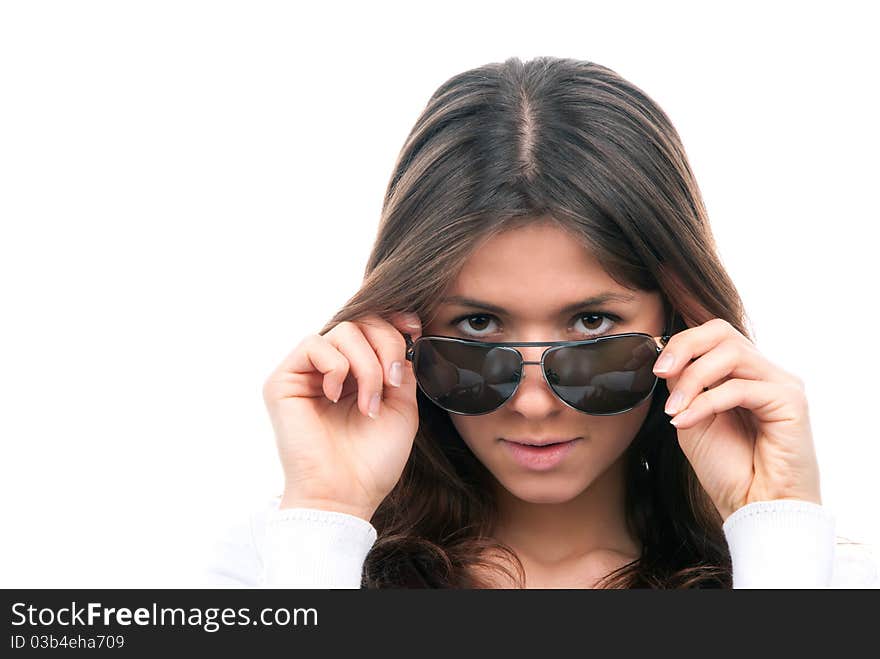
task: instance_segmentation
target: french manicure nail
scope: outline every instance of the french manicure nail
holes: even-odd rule
[[[677,413],[683,401],[683,396],[681,392],[675,391],[671,396],[667,402],[665,409],[666,414],[673,415]]]
[[[370,418],[374,419],[378,416],[380,408],[380,394],[376,393],[371,397],[368,410],[368,415]]]
[[[396,361],[391,364],[390,371],[389,380],[391,385],[397,387],[401,386],[402,378],[402,365],[400,361]]]
[[[661,355],[661,356],[655,365],[654,372],[664,372],[670,370],[674,362],[674,356],[670,354]]]
[[[670,420],[670,423],[676,427],[677,427],[681,424],[686,423],[689,421],[691,414],[689,410],[685,410],[678,415],[674,418]]]

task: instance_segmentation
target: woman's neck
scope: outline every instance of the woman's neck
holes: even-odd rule
[[[616,562],[632,560],[638,557],[641,549],[638,541],[629,534],[625,520],[625,465],[623,455],[577,497],[564,503],[532,503],[519,499],[499,484],[497,488],[499,514],[494,536],[498,540],[509,545],[528,569],[528,565],[533,566],[533,571],[550,572],[573,565],[583,565],[594,557],[607,563],[610,555],[618,558]]]

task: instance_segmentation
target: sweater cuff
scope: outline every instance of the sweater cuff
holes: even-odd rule
[[[263,584],[271,586],[329,589],[335,588],[360,589],[364,561],[377,537],[377,532],[371,523],[359,517],[345,513],[309,508],[286,508],[270,511],[267,519],[265,551],[263,565]]]
[[[733,588],[826,588],[830,586],[834,559],[835,535],[835,518],[831,511],[816,503],[798,500],[781,499],[753,502],[738,509],[727,518],[722,527],[728,544],[732,563]]]

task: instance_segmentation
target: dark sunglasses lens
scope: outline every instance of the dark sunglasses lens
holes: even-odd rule
[[[412,359],[414,372],[420,388],[432,401],[447,410],[464,414],[483,414],[498,408],[514,393],[520,373],[520,357],[515,350],[508,348],[493,348],[439,339],[427,338],[418,341],[415,346]]]
[[[585,412],[595,414],[614,414],[634,407],[650,395],[658,380],[652,370],[658,354],[653,338],[646,336],[619,336],[600,340],[591,344],[553,349],[546,355],[544,363],[546,376],[550,384],[560,397],[573,407]]]

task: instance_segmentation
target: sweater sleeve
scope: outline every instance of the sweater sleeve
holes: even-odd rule
[[[201,571],[200,583],[205,586],[316,588],[360,588],[364,560],[377,537],[376,529],[366,520],[349,514],[306,508],[280,509],[281,496],[275,496],[266,503],[254,508],[248,516],[235,522],[211,544],[211,554]]]
[[[261,585],[295,588],[352,589],[360,588],[364,561],[377,537],[377,531],[369,522],[359,517],[345,513],[306,508],[291,508],[271,510],[266,520]]]
[[[832,574],[835,557],[835,517],[829,509],[811,502],[795,500],[770,500],[750,503],[732,513],[722,525],[731,555],[733,579],[733,588],[826,588],[832,586]]]

